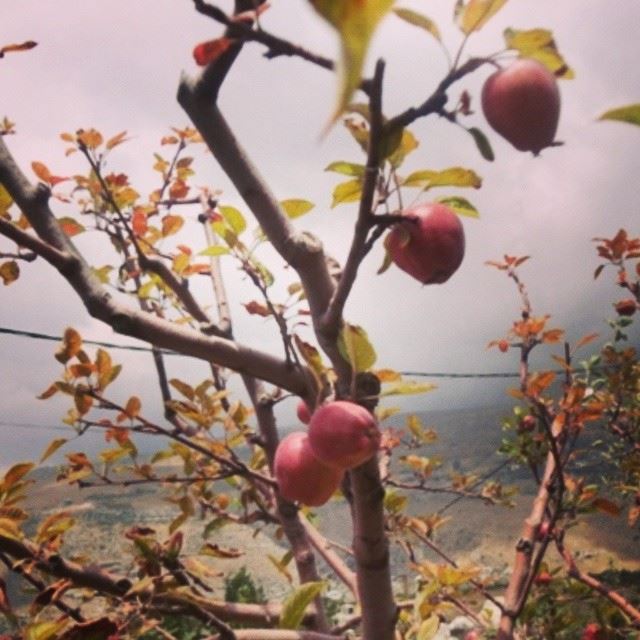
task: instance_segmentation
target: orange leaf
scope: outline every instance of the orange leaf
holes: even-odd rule
[[[229,48],[233,41],[232,39],[223,37],[197,44],[193,51],[193,56],[196,62],[200,66],[205,66],[220,57]]]
[[[184,224],[184,219],[180,216],[170,215],[170,214],[163,217],[162,222],[162,235],[166,237],[167,236],[177,233]]]
[[[575,350],[590,343],[599,337],[599,334],[595,333],[593,333],[582,337],[576,344],[575,346]]]
[[[127,140],[126,137],[127,131],[123,131],[109,139],[106,144],[106,149],[111,149]]]
[[[96,130],[92,128],[88,130],[79,129],[77,133],[77,137],[78,141],[90,149],[94,149],[101,145],[103,141],[102,135]]]
[[[64,217],[57,220],[62,230],[67,236],[71,237],[76,235],[85,231],[85,227],[72,218],[68,217]]]
[[[34,160],[31,165],[34,172],[39,179],[43,182],[49,183],[50,178],[51,174],[49,170],[44,163],[39,162]]]
[[[26,41],[19,44],[14,44],[6,45],[0,48],[0,58],[2,58],[5,53],[12,52],[24,51],[29,50],[37,46],[37,42],[33,41]]]
[[[173,199],[178,199],[185,198],[189,191],[189,187],[184,181],[180,179],[176,179],[172,184],[169,191],[170,197]]]
[[[253,315],[258,315],[264,317],[269,317],[271,314],[270,310],[265,306],[256,301],[252,301],[244,304],[245,307],[248,312]]]
[[[15,260],[11,260],[0,264],[0,278],[5,286],[10,284],[17,280],[20,273],[19,266]]]
[[[33,161],[32,164],[32,168],[37,177],[43,182],[47,183],[52,186],[65,181],[70,179],[66,177],[53,176],[45,164],[37,161]]]
[[[544,332],[542,336],[542,342],[547,343],[558,343],[564,334],[564,331],[560,329],[553,329]]]
[[[146,233],[148,228],[147,219],[147,215],[144,209],[140,207],[136,207],[133,212],[131,221],[133,232],[138,236],[142,236]]]
[[[607,499],[600,497],[594,499],[592,506],[601,512],[611,516],[618,516],[621,512],[621,508],[615,503]]]

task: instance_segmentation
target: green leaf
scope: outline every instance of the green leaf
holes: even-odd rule
[[[552,32],[546,29],[516,30],[508,28],[503,33],[507,49],[517,50],[521,57],[530,58],[538,61],[557,77],[564,79],[573,79],[575,75],[574,71],[569,67],[557,48]]]
[[[279,628],[295,630],[299,628],[304,617],[305,610],[322,591],[325,587],[325,582],[320,581],[308,582],[301,585],[291,594],[284,601],[279,624]]]
[[[362,182],[359,178],[338,184],[334,189],[331,208],[335,208],[337,205],[346,203],[359,201],[362,193]]]
[[[206,256],[211,257],[217,257],[223,255],[230,254],[229,248],[219,245],[211,245],[198,253],[198,255]]]
[[[343,358],[350,363],[355,372],[363,372],[369,369],[375,364],[377,357],[374,347],[370,343],[366,332],[362,327],[345,323],[341,331],[338,341],[338,348]]]
[[[483,132],[479,129],[475,127],[472,127],[466,130],[471,134],[482,157],[488,161],[493,161],[495,158],[492,148],[489,141]]]
[[[472,187],[477,189],[481,187],[482,179],[472,170],[459,167],[452,167],[441,171],[424,170],[413,172],[403,181],[403,186],[414,187],[419,187],[425,190],[439,186]]]
[[[449,197],[445,198],[440,198],[438,201],[448,206],[452,209],[459,215],[475,218],[479,218],[480,215],[476,208],[466,199],[461,197]]]
[[[630,105],[609,110],[602,114],[598,119],[601,120],[611,120],[624,122],[640,126],[640,103]]]
[[[218,209],[227,223],[235,233],[236,235],[240,235],[245,230],[247,225],[244,217],[240,211],[234,207],[230,206],[219,206]]]
[[[482,28],[488,21],[494,15],[506,4],[507,0],[470,0],[462,7],[462,3],[458,3],[457,12],[457,20],[460,27],[464,34],[469,34]]]
[[[309,212],[315,206],[312,202],[302,199],[288,199],[280,202],[281,206],[289,218],[294,219],[299,217]]]
[[[329,164],[325,169],[325,171],[331,171],[345,175],[356,177],[360,177],[364,175],[365,171],[365,166],[361,164],[352,163],[341,161],[337,161]]]
[[[405,510],[408,503],[408,498],[400,494],[394,490],[387,489],[385,492],[383,503],[385,509],[389,512],[394,514],[398,514]]]
[[[391,8],[394,0],[369,0],[365,3],[360,0],[309,0],[317,12],[337,30],[341,43],[341,58],[339,67],[340,85],[337,106],[330,120],[330,126],[334,123],[344,111],[348,105],[354,92],[360,84],[363,65],[371,38],[381,20]]]
[[[428,32],[439,41],[442,39],[438,28],[434,21],[427,17],[421,14],[406,8],[396,8],[392,10],[398,17],[415,26],[422,28]]]

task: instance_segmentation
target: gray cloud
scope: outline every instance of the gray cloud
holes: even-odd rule
[[[514,358],[486,351],[486,342],[505,333],[519,309],[514,288],[502,275],[483,264],[506,253],[534,256],[523,270],[537,312],[553,314],[554,323],[568,327],[572,339],[589,330],[607,331],[602,322],[618,292],[606,279],[594,284],[591,275],[597,263],[591,237],[612,234],[623,225],[636,234],[640,131],[614,123],[596,123],[593,119],[607,107],[640,100],[640,83],[634,68],[637,52],[636,25],[640,23],[640,6],[632,0],[603,3],[512,0],[481,33],[469,40],[466,54],[486,54],[500,47],[502,29],[547,26],[553,30],[560,48],[577,73],[576,80],[562,83],[563,106],[559,136],[567,145],[546,151],[537,159],[517,152],[494,134],[491,138],[497,157],[495,164],[484,162],[463,130],[432,118],[412,127],[421,145],[407,161],[405,171],[460,165],[471,167],[485,178],[482,190],[467,195],[481,211],[481,220],[464,220],[468,249],[464,265],[446,286],[422,287],[395,268],[377,277],[383,249],[376,247],[365,264],[346,313],[350,321],[364,325],[377,348],[380,366],[420,370],[509,370],[515,366]],[[0,43],[37,39],[38,49],[2,60],[2,113],[17,121],[19,134],[8,142],[25,169],[37,158],[62,175],[84,170],[80,158],[65,158],[58,133],[94,125],[108,135],[127,128],[135,139],[112,155],[111,168],[128,172],[142,193],[153,189],[152,155],[168,126],[187,123],[174,98],[181,69],[197,72],[190,56],[194,44],[218,34],[218,26],[195,14],[190,3],[150,0],[81,3],[65,0],[52,3],[13,0],[3,8]],[[360,150],[338,126],[322,141],[318,136],[334,104],[336,78],[294,59],[264,60],[259,47],[247,47],[222,92],[222,108],[279,197],[304,197],[316,202],[316,209],[298,224],[322,236],[330,253],[343,261],[355,210],[352,205],[329,210],[331,190],[340,177],[322,170],[332,160],[362,161]],[[72,323],[89,337],[114,339],[109,330],[90,319],[59,276],[42,265],[32,265],[17,284],[1,291],[0,325],[53,333]],[[446,71],[446,61],[431,37],[390,15],[375,38],[369,64],[379,54],[389,58],[384,106],[389,114],[423,100]],[[48,403],[30,404],[27,399],[46,387],[58,370],[49,346],[0,337],[0,366],[10,392],[0,399],[3,415],[48,423],[58,415]],[[265,27],[331,56],[338,47],[332,33],[304,3],[281,0],[264,16]],[[502,386],[476,382],[442,382],[440,391],[423,399],[406,400],[402,406],[437,407],[493,401]],[[134,385],[143,387],[145,397],[158,400],[149,359],[119,353],[127,367],[116,392],[123,395]],[[453,50],[461,38],[451,21],[452,1],[424,3],[415,0],[401,4],[428,13],[440,24],[446,44]],[[267,322],[235,312],[238,336],[278,350],[277,333]],[[224,189],[223,200],[246,210],[210,156],[198,156],[199,182]],[[256,296],[232,264],[225,265],[230,288],[242,303]],[[207,375],[202,366],[172,360],[172,374],[195,379]],[[475,97],[488,70],[462,81],[451,97],[466,87]],[[291,276],[276,258],[272,263],[281,292]],[[205,245],[196,224],[187,229],[186,241],[198,248]],[[103,255],[93,234],[81,240],[91,255]],[[488,131],[476,101],[469,122]],[[58,205],[60,215],[70,212],[67,206]]]

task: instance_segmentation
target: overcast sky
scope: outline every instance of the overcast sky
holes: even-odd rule
[[[383,249],[377,246],[366,260],[346,311],[347,320],[366,328],[379,356],[378,365],[407,371],[514,371],[517,357],[486,351],[487,341],[504,335],[519,308],[513,284],[483,263],[507,253],[534,257],[522,270],[536,313],[552,313],[552,325],[565,327],[572,341],[590,331],[607,332],[603,319],[612,315],[611,303],[618,294],[609,277],[593,283],[592,275],[597,262],[591,237],[613,235],[622,225],[637,235],[640,162],[640,130],[620,124],[595,122],[604,109],[640,101],[640,77],[637,73],[639,3],[635,0],[512,0],[482,31],[470,39],[465,55],[486,55],[501,48],[504,28],[550,27],[563,54],[576,73],[576,80],[561,82],[562,110],[558,136],[566,145],[544,151],[540,158],[518,152],[494,134],[490,136],[497,160],[491,164],[482,159],[465,131],[432,117],[411,127],[421,144],[406,162],[403,172],[460,165],[474,169],[485,180],[481,191],[457,192],[472,200],[482,215],[479,220],[464,219],[468,250],[463,265],[446,285],[424,287],[395,268],[377,277]],[[32,160],[43,161],[58,176],[87,171],[78,157],[66,158],[59,133],[94,126],[108,136],[127,129],[134,140],[112,153],[109,169],[127,172],[141,194],[155,189],[152,154],[169,127],[188,123],[175,98],[180,72],[198,73],[190,53],[196,43],[219,35],[219,26],[195,13],[189,0],[114,0],[107,2],[3,0],[0,45],[34,39],[38,48],[0,59],[0,115],[16,121],[18,134],[6,141],[27,173]],[[363,162],[363,154],[340,125],[319,142],[319,134],[335,104],[336,77],[296,59],[264,60],[260,45],[247,46],[223,88],[220,107],[279,198],[306,197],[317,206],[297,224],[321,236],[329,253],[343,262],[356,208],[351,205],[330,209],[331,191],[341,176],[323,171],[331,160]],[[0,445],[19,452],[28,438],[38,453],[37,430],[6,431],[5,423],[58,424],[64,404],[34,400],[59,373],[54,344],[0,335],[1,416]],[[24,266],[21,280],[0,290],[0,326],[58,334],[71,324],[87,338],[133,343],[90,318],[61,277],[41,262]],[[424,100],[447,71],[446,60],[433,37],[391,15],[381,25],[368,59],[369,70],[377,55],[387,58],[384,106],[387,116]],[[335,58],[338,42],[329,28],[300,0],[275,0],[263,17],[263,28]],[[441,381],[437,392],[402,404],[423,409],[468,406],[502,399],[504,383]],[[153,416],[159,413],[150,357],[114,351],[113,358],[126,364],[114,393],[122,399],[134,388],[143,388],[143,404]],[[453,0],[405,0],[396,4],[423,12],[439,23],[446,46],[454,53],[462,37],[451,21]],[[275,331],[267,321],[235,311],[237,338],[264,348],[279,349]],[[222,201],[247,211],[210,155],[197,153],[198,184],[223,189]],[[463,89],[471,91],[476,112],[466,123],[489,132],[476,99],[488,68],[454,86],[452,103]],[[170,374],[197,384],[206,374],[206,367],[175,358],[170,361]],[[229,290],[243,303],[257,297],[231,263],[225,267]],[[102,238],[90,235],[79,241],[94,256],[103,256]],[[195,224],[181,240],[198,250],[206,245]],[[292,280],[278,258],[269,263],[283,287]],[[282,407],[284,421],[291,420],[293,401]],[[56,214],[67,215],[72,211],[56,203]],[[443,190],[435,195],[456,195],[455,190]],[[10,245],[0,240],[0,252]]]

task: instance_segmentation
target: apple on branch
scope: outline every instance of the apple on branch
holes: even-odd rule
[[[326,503],[339,487],[343,476],[343,471],[325,464],[316,458],[310,446],[308,435],[300,430],[289,434],[280,442],[276,450],[274,461],[274,474],[277,481],[280,495],[284,498],[293,502],[298,501],[309,506],[320,506]]]
[[[394,226],[385,239],[385,246],[393,262],[400,268],[424,284],[440,284],[446,282],[460,266],[464,257],[465,247],[464,229],[458,215],[447,205],[440,203],[424,203],[403,211],[403,216],[407,218]]]
[[[375,455],[379,447],[381,435],[374,417],[363,407],[352,402],[339,400],[322,405],[314,412],[309,423],[309,442],[315,456],[324,463],[340,470],[350,469],[362,464]]]
[[[296,407],[296,414],[299,420],[304,424],[308,424],[311,418],[311,411],[308,405],[305,401],[301,399],[298,403]]]
[[[505,68],[500,69],[492,74],[484,83],[481,98],[483,112],[491,127],[520,151],[530,151],[537,156],[542,149],[553,145],[557,129],[560,110],[560,96],[555,76],[537,61],[530,59],[518,59]]]

